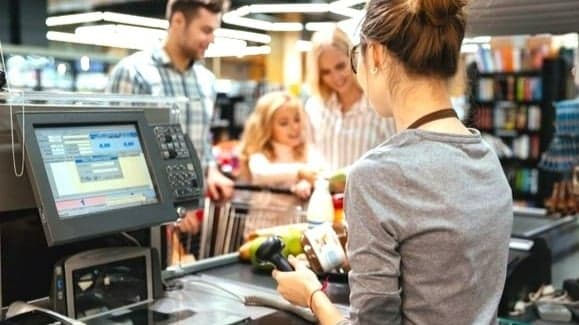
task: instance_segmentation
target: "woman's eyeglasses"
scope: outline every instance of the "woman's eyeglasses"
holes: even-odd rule
[[[356,73],[357,75],[357,68],[360,52],[360,45],[359,43],[355,45],[354,45],[351,50],[350,53],[350,62],[351,68],[355,75]]]

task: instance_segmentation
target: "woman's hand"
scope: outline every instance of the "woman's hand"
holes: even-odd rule
[[[300,180],[297,184],[292,187],[292,192],[300,198],[304,200],[309,198],[311,194],[312,186],[308,181],[304,180]]]
[[[309,307],[308,305],[311,294],[316,290],[320,289],[322,286],[317,277],[316,274],[307,267],[307,262],[294,257],[295,256],[289,256],[289,261],[296,271],[289,272],[285,272],[274,270],[272,274],[273,278],[277,281],[278,285],[277,290],[284,298],[293,304],[305,307]]]
[[[200,224],[195,210],[190,210],[186,212],[186,214],[177,224],[179,231],[193,235],[199,233],[200,228]]]
[[[308,181],[312,185],[315,181],[320,171],[319,169],[313,168],[309,166],[305,166],[299,170],[297,176],[299,181],[303,180]]]

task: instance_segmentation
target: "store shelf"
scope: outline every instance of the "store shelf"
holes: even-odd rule
[[[516,105],[542,105],[542,100],[506,100],[502,99],[490,100],[485,100],[475,99],[471,102],[475,105],[486,106],[493,106],[498,104],[505,105],[511,104]]]
[[[480,77],[492,77],[513,76],[540,76],[542,72],[542,71],[538,69],[536,70],[530,70],[512,71],[490,72],[479,72],[478,75]]]
[[[499,158],[513,191],[513,197],[517,200],[527,201],[531,205],[542,206],[545,193],[541,188],[550,186],[548,177],[538,168],[541,155],[549,143],[553,132],[552,128],[554,115],[549,104],[559,98],[561,79],[565,78],[558,69],[560,59],[545,59],[541,69],[535,69],[516,71],[488,72],[478,72],[475,66],[469,75],[472,79],[470,98],[472,126],[486,133],[501,139],[503,143],[520,156],[527,156],[533,158],[521,159],[515,157]]]

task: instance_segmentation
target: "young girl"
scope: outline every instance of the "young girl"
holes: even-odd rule
[[[307,148],[305,119],[301,104],[298,99],[285,92],[271,92],[261,97],[258,101],[254,111],[247,121],[241,141],[241,180],[250,182],[255,185],[290,189],[295,195],[264,193],[255,193],[250,200],[250,211],[246,220],[245,232],[246,236],[256,229],[292,223],[296,220],[296,207],[300,205],[310,196],[313,182],[319,169],[322,165],[321,160],[315,153]]]

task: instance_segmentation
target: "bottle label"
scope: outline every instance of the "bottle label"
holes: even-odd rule
[[[318,259],[320,266],[324,272],[328,272],[342,265],[346,261],[345,253],[335,232],[329,223],[326,223],[306,230],[304,234],[308,239],[313,250]]]

